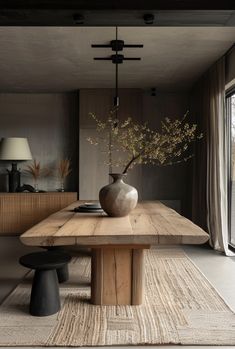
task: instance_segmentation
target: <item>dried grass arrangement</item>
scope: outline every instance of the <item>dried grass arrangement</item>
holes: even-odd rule
[[[24,172],[25,172],[31,176],[33,177],[34,181],[34,186],[35,192],[38,192],[38,181],[42,176],[46,176],[49,175],[50,172],[49,169],[45,168],[42,168],[40,161],[37,161],[35,158],[32,163],[28,165]]]
[[[70,164],[71,164],[69,159],[62,159],[59,161],[58,168],[58,172],[60,179],[65,179],[71,172]]]
[[[57,167],[58,172],[59,180],[60,178],[61,188],[60,187],[59,191],[64,191],[64,184],[65,180],[69,174],[70,174],[72,170],[71,169],[71,161],[67,158],[65,159],[61,159],[58,164],[58,169]]]

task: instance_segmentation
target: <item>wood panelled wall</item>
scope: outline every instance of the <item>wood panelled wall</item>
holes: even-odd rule
[[[108,174],[109,170],[108,166],[103,164],[107,156],[104,152],[104,148],[102,144],[95,146],[88,143],[87,138],[90,137],[96,137],[96,133],[95,129],[96,125],[94,121],[88,116],[89,112],[93,112],[101,119],[107,116],[113,104],[114,90],[112,89],[81,89],[80,92],[80,144],[79,189],[79,199],[98,199],[99,189],[109,182]],[[122,120],[130,116],[138,120],[142,119],[142,89],[121,89],[119,94],[120,98],[120,107],[118,113],[118,117]],[[142,182],[141,177],[142,168],[137,166],[128,176],[127,182],[131,183],[138,189],[140,198],[142,195]],[[115,168],[114,171],[119,172],[121,168]]]

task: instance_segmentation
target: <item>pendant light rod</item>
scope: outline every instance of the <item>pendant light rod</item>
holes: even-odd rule
[[[115,92],[114,103],[114,107],[118,108],[119,107],[119,103],[118,88],[118,63],[116,59],[115,68]],[[116,42],[118,39],[118,27],[116,27]],[[117,58],[118,55],[118,48],[116,45],[116,49],[115,54]]]

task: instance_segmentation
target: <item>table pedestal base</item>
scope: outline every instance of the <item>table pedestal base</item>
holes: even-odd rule
[[[92,248],[92,270],[91,293],[91,303],[98,305],[138,305],[142,303],[144,283],[144,248],[149,248],[149,246],[122,246],[118,247],[114,246],[100,247]]]

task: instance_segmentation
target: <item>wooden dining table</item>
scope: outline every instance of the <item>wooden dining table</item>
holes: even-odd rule
[[[208,234],[199,227],[172,209],[157,201],[147,201],[139,202],[136,208],[127,217],[109,217],[104,213],[75,213],[74,208],[84,203],[84,201],[78,201],[53,214],[28,230],[19,237],[25,245],[36,246],[62,246],[77,245],[89,247],[92,251],[91,272],[91,303],[98,305],[138,305],[142,303],[144,288],[144,251],[155,245],[203,244],[209,239]]]

